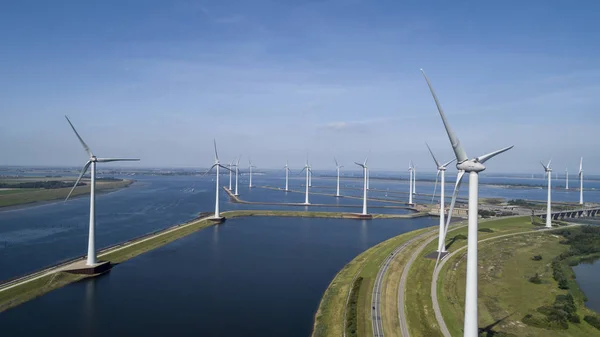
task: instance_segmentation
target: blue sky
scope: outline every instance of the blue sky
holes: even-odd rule
[[[597,18],[600,5],[592,1],[575,5],[566,1],[421,1],[417,2],[341,0],[321,1],[137,1],[14,1],[3,4],[0,13],[0,113],[0,165],[79,165],[87,158],[63,117],[66,113],[98,156],[137,156],[144,160],[138,166],[204,167],[212,162],[212,139],[216,137],[223,162],[242,153],[244,163],[250,156],[259,168],[282,167],[287,157],[294,168],[302,166],[308,151],[315,169],[333,168],[333,155],[348,166],[371,152],[371,168],[404,171],[411,158],[422,171],[435,169],[424,144],[427,140],[441,161],[453,156],[440,119],[419,69],[424,68],[432,81],[448,117],[469,156],[477,156],[514,143],[514,149],[486,163],[490,172],[542,172],[538,161],[552,158],[558,172],[578,170],[579,156],[584,156],[586,172],[597,173],[600,160],[597,156],[600,86],[599,44],[600,24]]]

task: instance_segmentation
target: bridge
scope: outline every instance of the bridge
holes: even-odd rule
[[[584,208],[572,210],[564,210],[551,212],[552,220],[559,220],[567,218],[573,218],[592,217],[596,216],[600,211],[600,207],[596,207],[594,208]],[[541,213],[537,213],[534,215],[544,220],[545,220],[547,216],[546,212]]]

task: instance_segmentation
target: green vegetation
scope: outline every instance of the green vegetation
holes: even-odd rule
[[[72,187],[72,183],[65,183],[68,187],[60,187],[61,181],[49,181],[47,186],[56,186],[53,188],[31,188],[11,190],[5,190],[0,192],[4,192],[11,191],[7,193],[0,193],[0,207],[12,206],[52,200],[65,199]],[[128,186],[134,181],[130,180],[117,181],[110,180],[106,181],[98,181],[96,185],[96,191],[106,191],[120,189]],[[83,186],[81,182],[73,192],[72,197],[85,194],[89,194],[89,185]],[[23,182],[17,184],[34,184],[38,182]]]
[[[542,255],[534,255],[532,258],[532,260],[537,261],[539,261],[543,259]]]
[[[540,207],[541,205],[538,203],[533,203],[529,201],[522,199],[512,199],[507,202],[508,205],[512,205],[516,206],[532,208]]]
[[[494,231],[490,228],[481,228],[477,230],[480,232],[489,233],[493,233]]]
[[[584,321],[593,326],[597,329],[600,330],[600,316],[596,315],[587,315],[584,317]]]
[[[40,181],[22,182],[10,183],[4,182],[0,182],[0,188],[6,188],[29,189],[49,189],[68,188],[72,188],[73,184],[72,182],[69,182],[57,180],[50,180],[46,181]],[[82,186],[87,185],[80,181],[77,186]]]
[[[535,275],[529,278],[529,282],[536,284],[541,284],[542,282],[542,281],[538,273],[535,274]]]
[[[358,307],[357,308],[360,288],[363,280],[362,276],[355,279],[355,280],[351,291],[347,309],[346,320],[346,330],[347,336],[357,336]]]

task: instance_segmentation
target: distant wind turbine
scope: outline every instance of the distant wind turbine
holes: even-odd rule
[[[414,164],[411,161],[412,167],[413,178],[412,185],[413,183],[412,192],[415,196],[416,198],[416,168]]]
[[[223,218],[220,216],[219,207],[219,192],[220,188],[219,184],[220,172],[219,168],[225,168],[223,169],[229,170],[228,168],[220,164],[218,156],[217,149],[216,140],[213,139],[215,154],[215,161],[213,165],[202,175],[202,177],[210,172],[214,168],[216,168],[216,178],[215,182],[216,188],[215,193],[215,212],[213,218],[213,219],[217,220],[221,220]]]
[[[478,243],[478,173],[482,171],[486,168],[483,164],[488,160],[512,148],[513,146],[507,147],[469,160],[467,155],[456,136],[451,129],[440,104],[428,78],[423,70],[421,69],[432,95],[445,128],[452,147],[456,156],[458,173],[457,178],[445,231],[447,234],[447,228],[450,222],[454,206],[461,182],[465,172],[469,172],[468,224],[467,263],[466,288],[464,323],[464,337],[476,337],[479,335],[478,328],[478,263],[477,259],[478,253],[477,247]],[[438,258],[436,262],[436,269],[440,254],[438,252]]]
[[[413,205],[413,169],[412,160],[411,162],[410,160],[408,169],[409,173],[409,205]]]
[[[249,160],[249,188],[250,188],[254,187],[252,185],[252,169],[257,167],[253,165],[250,159]]]
[[[580,186],[580,202],[578,202],[582,205],[584,204],[583,197],[583,157],[581,157],[580,164],[579,172]]]
[[[336,163],[337,178],[337,182],[336,197],[341,197],[340,192],[340,169],[344,167],[340,165],[339,164],[336,158],[334,156],[335,165]]]
[[[95,245],[95,196],[96,174],[96,163],[114,162],[121,161],[139,161],[139,159],[121,158],[99,158],[95,156],[91,150],[78,133],[73,125],[67,116],[65,117],[84,149],[90,157],[84,166],[80,174],[73,187],[70,191],[65,200],[67,201],[79,183],[83,176],[90,167],[90,202],[89,223],[88,246],[87,258],[86,265],[92,266],[97,264]]]
[[[550,166],[551,162],[551,158],[547,165],[545,165],[540,160],[540,162],[543,167],[545,171],[545,175],[547,176],[548,180],[548,184],[547,189],[548,187],[547,205],[546,226],[546,228],[550,228],[552,227],[551,222],[551,186],[552,170]]]
[[[364,182],[363,191],[363,206],[362,215],[367,215],[367,194],[368,186],[367,188],[368,176],[368,169],[367,164],[368,158],[367,156],[363,164],[356,162],[354,163],[357,165],[363,168],[363,177]]]
[[[241,155],[239,155],[237,161],[235,165],[235,191],[234,195],[237,196],[239,196],[238,189],[238,182],[239,168],[239,164],[241,157]]]
[[[232,187],[232,174],[233,170],[232,172],[233,161],[231,162],[230,162],[228,166],[229,166],[229,191],[231,191]]]
[[[312,170],[309,171],[309,175],[308,186],[311,187],[312,187]]]
[[[309,164],[308,157],[306,163],[306,164],[304,168],[303,168],[301,172],[306,170],[306,175],[305,194],[305,200],[304,204],[308,205],[310,204],[309,199],[309,179],[311,170],[311,166]]]
[[[565,171],[566,185],[565,189],[567,190],[569,189],[568,182],[568,168],[566,168]]]
[[[437,186],[438,176],[441,176],[440,212],[439,227],[438,250],[439,253],[445,253],[446,251],[444,226],[445,212],[445,173],[447,166],[457,159],[454,159],[442,165],[438,162],[428,144],[426,142],[426,145],[436,165],[437,170],[436,179],[434,187],[434,191],[432,199],[432,203],[435,196],[436,188]]]
[[[286,163],[284,167],[285,173],[285,190],[286,192],[289,191],[288,185],[288,181],[290,169],[288,165],[288,161],[286,159]]]

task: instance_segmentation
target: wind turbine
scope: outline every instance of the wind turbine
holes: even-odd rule
[[[368,169],[367,164],[368,158],[367,156],[363,164],[356,162],[354,163],[357,165],[363,168],[364,181],[363,192],[363,206],[362,215],[367,215],[367,194],[368,186],[367,188],[368,178]]]
[[[445,173],[447,166],[457,159],[453,159],[442,165],[438,162],[428,144],[426,142],[426,145],[436,165],[437,170],[436,179],[434,187],[434,191],[432,199],[432,203],[435,196],[438,178],[441,174],[441,184],[440,207],[439,234],[438,245],[438,253],[446,253],[445,236],[444,228],[445,208]]]
[[[413,205],[413,169],[412,160],[411,162],[410,160],[408,169],[409,173],[409,205]]]
[[[257,167],[253,165],[250,159],[249,160],[249,188],[250,188],[254,187],[252,185],[252,169]]]
[[[415,168],[414,163],[411,162],[413,174],[413,179],[412,183],[413,185],[412,192],[415,196],[416,194],[416,166]]]
[[[234,195],[237,196],[239,196],[238,189],[238,180],[239,168],[239,164],[241,157],[241,155],[239,155],[236,164],[234,165],[235,167],[235,191]]]
[[[445,231],[446,234],[451,218],[454,206],[461,182],[465,172],[469,172],[468,224],[468,239],[466,287],[464,325],[464,337],[478,337],[478,305],[477,301],[478,293],[478,263],[477,259],[478,253],[477,249],[478,243],[478,173],[486,169],[484,163],[495,156],[511,149],[513,146],[507,147],[469,160],[467,155],[456,136],[451,129],[431,84],[424,71],[421,69],[432,95],[445,128],[456,157],[458,173],[457,178]],[[438,258],[436,262],[436,269],[440,254],[438,252]]]
[[[311,187],[312,187],[312,170],[309,171],[309,175],[308,186]]]
[[[566,168],[565,171],[566,185],[565,189],[567,190],[569,189],[568,184],[568,168]]]
[[[309,205],[310,204],[309,199],[309,179],[311,170],[311,166],[309,165],[308,158],[307,159],[306,164],[304,168],[303,168],[301,172],[306,170],[306,174],[305,195],[305,200],[304,204],[307,205]]]
[[[212,219],[215,220],[221,220],[224,218],[220,216],[219,207],[219,192],[220,188],[219,183],[220,172],[219,168],[223,168],[227,170],[229,170],[228,168],[220,164],[217,151],[216,140],[213,139],[215,154],[215,161],[213,165],[202,175],[202,177],[210,172],[214,168],[216,167],[216,188],[215,207],[215,211],[214,215]]]
[[[285,173],[285,190],[286,192],[289,191],[288,185],[288,181],[289,173],[290,169],[288,165],[288,161],[286,159],[286,163],[284,167]]]
[[[584,204],[583,199],[583,165],[583,157],[581,157],[580,164],[579,174],[580,182],[580,202],[578,202],[582,205]]]
[[[367,167],[366,182],[366,189],[369,190],[370,172],[370,169],[369,171]]]
[[[232,172],[233,172],[231,168],[232,168],[233,164],[233,160],[232,162],[230,162],[228,166],[229,166],[229,191],[231,191],[232,187]]]
[[[90,167],[90,204],[89,223],[88,246],[87,258],[86,265],[92,266],[97,264],[95,245],[95,196],[96,174],[96,163],[124,161],[139,161],[139,159],[121,158],[99,158],[95,156],[91,150],[78,133],[73,125],[67,116],[65,117],[84,149],[90,157],[84,166],[80,174],[73,187],[70,191],[65,200],[65,202],[69,199],[72,193],[79,183],[83,176]]]
[[[335,165],[336,163],[337,178],[337,182],[336,197],[341,197],[340,192],[340,169],[344,167],[340,165],[339,164],[336,158],[334,156]]]
[[[551,159],[546,166],[540,160],[540,162],[543,167],[548,178],[548,192],[547,207],[546,224],[546,228],[551,228],[551,186],[552,170],[550,166],[551,162]]]

